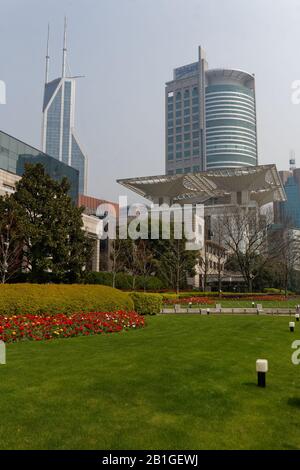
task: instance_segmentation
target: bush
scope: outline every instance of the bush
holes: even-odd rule
[[[50,284],[49,285],[31,284],[6,284],[0,286],[0,315],[41,314],[55,314],[59,313],[72,314],[78,312],[113,312],[118,310],[131,311],[135,308],[132,299],[125,293],[107,286]]]
[[[134,310],[138,313],[144,315],[154,315],[160,313],[163,306],[163,296],[159,294],[153,294],[133,292],[129,294],[134,304]]]

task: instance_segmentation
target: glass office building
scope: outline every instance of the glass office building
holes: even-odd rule
[[[290,171],[280,171],[279,174],[283,184],[287,198],[286,202],[274,203],[274,208],[275,222],[282,225],[300,229],[300,169],[294,169]]]
[[[247,166],[254,166],[258,164],[257,153],[255,90],[254,76],[246,72],[229,69],[213,69],[209,70],[203,49],[199,46],[199,57],[198,62],[174,69],[173,81],[166,83],[166,151],[165,163],[167,174],[178,174],[224,168],[231,168]]]
[[[75,88],[76,84],[74,79],[64,78],[60,78],[45,84],[43,111],[42,148],[45,153],[74,168],[79,171],[79,193],[86,194],[86,157],[83,152],[75,135],[74,128]]]
[[[42,148],[43,152],[66,164],[78,170],[79,174],[79,192],[86,195],[87,187],[87,158],[82,149],[76,136],[75,129],[75,115],[76,77],[71,77],[67,76],[67,23],[65,17],[64,32],[62,73],[60,77],[53,80],[49,81],[49,63],[50,59],[49,52],[49,28],[48,35],[46,59],[46,66],[42,126]]]
[[[70,184],[70,195],[75,203],[76,201],[77,203],[79,190],[79,171],[60,161],[9,135],[2,131],[0,131],[0,169],[17,175],[22,176],[24,172],[26,163],[34,164],[39,163],[43,164],[46,172],[49,176],[58,181],[59,181],[66,176]]]

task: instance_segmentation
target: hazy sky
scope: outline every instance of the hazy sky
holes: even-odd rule
[[[115,199],[123,189],[114,182],[118,178],[164,173],[164,83],[172,78],[172,68],[197,60],[197,45],[202,45],[206,50],[209,67],[225,67],[243,69],[256,75],[259,163],[276,163],[279,169],[288,169],[289,151],[294,149],[300,167],[300,105],[291,104],[291,85],[294,80],[300,80],[300,0],[52,0],[0,0],[0,80],[5,80],[7,87],[7,105],[0,105],[0,129],[5,131],[35,146],[40,147],[41,119],[47,24],[51,26],[50,61],[50,79],[61,74],[61,55],[64,14],[68,17],[68,60],[72,74],[83,74],[87,77],[77,81],[76,124],[78,137],[89,158],[88,194],[102,198]]]

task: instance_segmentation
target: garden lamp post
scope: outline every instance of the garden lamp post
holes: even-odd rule
[[[257,382],[257,386],[265,388],[266,386],[266,374],[268,371],[268,360],[264,359],[258,359],[256,362]]]

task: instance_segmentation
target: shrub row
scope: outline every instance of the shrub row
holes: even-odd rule
[[[136,312],[143,315],[154,315],[160,313],[163,306],[163,296],[159,294],[153,294],[133,292],[129,294],[134,303],[134,307]]]
[[[182,292],[177,295],[176,293],[163,293],[163,299],[168,300],[179,299],[191,297],[195,298],[196,297],[203,298],[201,297],[219,298],[219,292],[205,292],[185,291],[187,292]],[[222,292],[221,298],[226,299],[242,299],[251,297],[256,298],[268,295],[271,298],[281,293],[282,295],[282,291],[275,289],[271,291],[263,293],[242,293],[226,292]]]
[[[78,312],[112,312],[120,310],[129,311],[134,310],[134,305],[132,300],[127,293],[105,286],[83,285],[47,284],[40,285],[34,284],[7,284],[5,285],[0,285],[0,315],[8,315],[6,316],[25,314],[46,314],[50,315],[59,313],[70,314]]]

